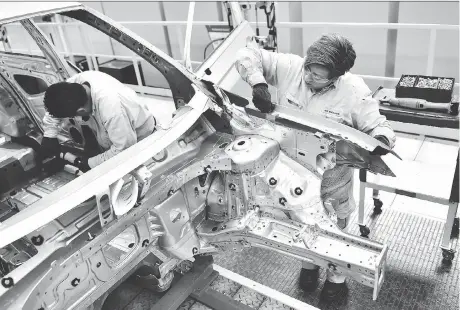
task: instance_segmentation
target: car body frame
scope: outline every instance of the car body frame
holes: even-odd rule
[[[73,18],[91,26],[127,47],[161,72],[169,83],[176,110],[171,121],[148,137],[84,174],[58,157],[44,162],[36,155],[43,132],[40,118],[33,108],[33,100],[24,95],[11,73],[6,60],[13,56],[0,53],[0,85],[8,93],[8,97],[27,120],[27,129],[12,131],[11,142],[31,150],[33,165],[28,171],[24,165],[17,171],[25,177],[9,184],[0,199],[10,212],[0,220],[0,250],[1,270],[0,302],[4,309],[80,309],[101,307],[106,297],[117,284],[142,266],[148,267],[159,290],[168,289],[175,271],[184,272],[197,255],[211,255],[223,250],[238,251],[250,246],[266,248],[343,273],[374,289],[372,298],[376,299],[384,280],[387,246],[342,232],[324,208],[319,193],[322,174],[338,163],[387,175],[394,175],[379,155],[393,153],[382,143],[359,131],[289,107],[277,106],[273,114],[267,115],[250,108],[249,100],[231,92],[240,77],[229,60],[254,32],[246,21],[242,20],[234,8],[235,27],[226,39],[194,73],[131,31],[96,11],[77,3],[47,3],[32,7],[15,4],[0,14],[0,25],[19,22],[38,44],[54,74],[50,82],[66,80],[74,70],[53,47],[39,27],[32,21],[33,17],[51,14],[59,14]],[[78,152],[82,148],[65,133],[59,140],[68,150]],[[44,166],[58,168],[42,170]]]

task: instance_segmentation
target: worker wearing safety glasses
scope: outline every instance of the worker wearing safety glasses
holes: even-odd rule
[[[270,113],[275,109],[267,84],[277,87],[279,104],[303,110],[349,126],[366,133],[393,148],[396,140],[395,134],[385,117],[380,114],[378,101],[372,98],[370,89],[360,77],[348,72],[353,67],[356,57],[355,51],[349,40],[337,34],[328,34],[321,37],[309,47],[305,59],[296,55],[270,52],[259,48],[253,41],[248,41],[247,46],[238,52],[235,66],[241,76],[253,89],[253,103],[261,112]],[[337,225],[342,229],[346,229],[351,214],[356,207],[353,195],[353,169],[346,166],[337,166],[324,173],[321,188],[321,197],[325,208],[332,206],[337,216]],[[344,294],[347,289],[344,276],[328,268],[326,281],[322,291],[322,297],[331,298]],[[303,261],[300,276],[300,285],[307,291],[314,291],[318,283],[319,267]]]

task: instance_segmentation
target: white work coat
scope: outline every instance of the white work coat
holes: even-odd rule
[[[76,123],[89,126],[95,135],[98,142],[104,152],[89,159],[88,164],[92,168],[107,160],[151,134],[154,130],[156,125],[154,116],[141,101],[135,91],[109,75],[98,71],[85,71],[69,78],[67,82],[83,84],[88,83],[91,88],[91,95],[93,106],[92,113],[88,121],[83,121],[80,116],[73,118]],[[55,118],[47,112],[43,118],[44,136],[52,138],[56,137],[61,129],[63,119]]]
[[[361,78],[350,73],[345,74],[337,79],[333,84],[319,92],[315,92],[308,88],[304,80],[304,58],[291,54],[276,53],[249,46],[238,51],[235,66],[243,79],[252,86],[261,83],[267,83],[277,88],[279,104],[303,110],[342,123],[373,136],[381,135],[386,137],[390,142],[390,147],[394,146],[396,136],[385,117],[379,113],[379,102],[371,97],[371,91]],[[321,188],[321,196],[323,200],[329,199],[336,212],[338,218],[344,219],[352,213],[355,208],[355,203],[353,197],[353,169],[345,166],[338,166],[324,173]]]

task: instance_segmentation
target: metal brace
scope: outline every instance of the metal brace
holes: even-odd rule
[[[101,223],[101,227],[103,227],[114,220],[115,218],[114,212],[112,204],[110,200],[110,191],[108,187],[105,191],[100,193],[96,195],[96,199],[99,217]],[[103,207],[104,205],[101,200],[104,196],[107,196],[107,198],[109,206],[109,211],[110,213],[104,217],[103,212]]]
[[[153,177],[152,173],[148,170],[146,166],[142,165],[136,169],[131,173],[138,182],[139,191],[138,192],[137,204],[140,204],[145,195],[149,189],[151,184],[152,177]]]

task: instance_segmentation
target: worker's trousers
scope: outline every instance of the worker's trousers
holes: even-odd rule
[[[342,274],[338,273],[332,265],[331,267],[326,270],[327,276],[327,280],[334,283],[343,283],[347,277]],[[344,219],[337,219],[337,225],[338,225],[340,229],[345,230],[348,224],[350,219],[350,215]],[[302,268],[310,270],[314,270],[320,267],[314,264],[304,261],[302,263]]]

